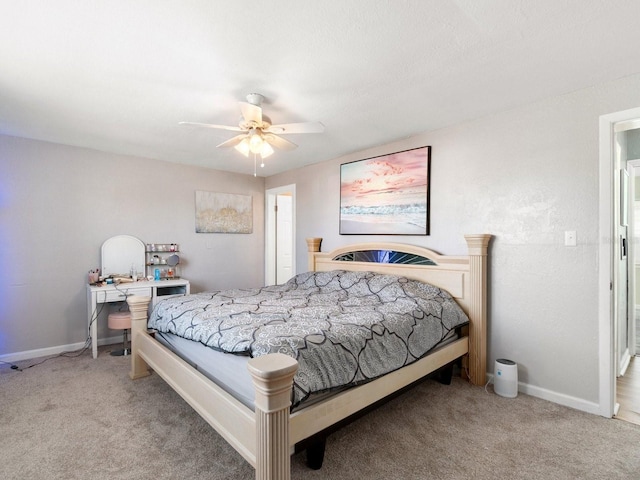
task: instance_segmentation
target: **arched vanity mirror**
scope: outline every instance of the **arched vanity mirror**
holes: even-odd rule
[[[129,276],[132,268],[141,275],[144,275],[145,267],[145,244],[139,239],[135,237],[127,235],[118,235],[108,239],[103,243],[101,251],[101,274],[106,277],[111,275],[118,276]]]

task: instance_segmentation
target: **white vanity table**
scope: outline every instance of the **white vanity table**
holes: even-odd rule
[[[163,279],[154,281],[121,282],[117,284],[87,285],[88,327],[92,345],[92,352],[93,358],[97,358],[97,323],[101,305],[117,302],[125,302],[127,297],[133,295],[151,297],[150,310],[161,300],[175,296],[182,296],[190,293],[190,282],[184,279]],[[110,238],[103,243],[101,251],[101,272],[103,277],[113,276],[128,277],[130,273],[144,275],[145,269],[145,244],[137,238],[127,235],[119,235]]]
[[[97,322],[100,304],[126,301],[126,297],[131,295],[151,297],[150,308],[153,308],[158,301],[175,296],[182,296],[190,293],[190,286],[189,281],[182,279],[174,279],[170,280],[150,281],[142,281],[127,283],[114,284],[99,286],[87,285],[87,292],[88,318],[89,334],[91,338],[93,358],[97,358]]]

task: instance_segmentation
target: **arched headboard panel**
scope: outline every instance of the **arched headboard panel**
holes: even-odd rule
[[[448,256],[420,246],[386,242],[354,244],[338,248],[326,253],[320,252],[321,238],[307,238],[309,253],[309,270],[314,271],[348,270],[353,271],[369,271],[403,276],[435,285],[449,292],[461,306],[470,318],[469,337],[469,376],[475,385],[485,384],[486,375],[487,267],[488,245],[491,237],[488,233],[487,234],[465,235],[469,253],[465,256]],[[387,262],[389,257],[404,258],[421,258],[429,261],[413,261],[405,263]],[[391,254],[378,252],[395,252]],[[384,260],[377,263],[376,259]]]

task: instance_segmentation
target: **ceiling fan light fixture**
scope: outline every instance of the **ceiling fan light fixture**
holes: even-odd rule
[[[261,151],[259,152],[262,159],[266,158],[273,154],[274,150],[270,144],[266,141],[265,140],[262,144]]]
[[[244,138],[241,142],[234,147],[235,149],[246,157],[248,157],[251,150],[249,140],[248,138]]]
[[[256,154],[260,153],[264,143],[264,140],[261,134],[256,129],[252,129],[249,135],[249,140],[248,138],[249,145],[251,152]]]
[[[247,95],[247,102],[239,102],[241,113],[241,117],[238,126],[233,126],[192,122],[178,122],[182,125],[186,125],[234,131],[240,133],[216,146],[227,148],[233,147],[246,158],[253,154],[255,164],[258,154],[262,160],[274,154],[274,147],[280,150],[290,151],[296,148],[296,144],[282,137],[283,134],[318,133],[324,132],[324,125],[319,122],[310,122],[273,125],[269,117],[265,115],[261,106],[264,100],[264,96],[257,93],[251,93]],[[260,165],[264,167],[264,162]]]

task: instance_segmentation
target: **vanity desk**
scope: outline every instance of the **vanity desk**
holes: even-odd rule
[[[182,296],[190,293],[190,284],[188,280],[182,279],[172,279],[170,280],[148,281],[143,281],[104,285],[104,286],[87,285],[88,324],[89,330],[89,334],[91,338],[93,358],[97,358],[97,323],[100,304],[119,302],[125,302],[127,297],[133,295],[151,297],[150,310],[161,300],[175,296]]]
[[[100,286],[91,283],[87,285],[88,327],[92,345],[93,358],[97,358],[97,323],[101,308],[105,304],[117,302],[126,302],[127,296],[146,296],[151,297],[150,310],[161,300],[174,296],[186,295],[190,293],[190,282],[181,278],[163,278],[159,280],[126,281],[109,284],[104,283]],[[106,240],[103,244],[101,250],[101,272],[103,277],[144,278],[146,261],[145,256],[145,244],[138,238],[128,235],[117,235]],[[173,254],[175,262],[168,265],[175,267],[180,261],[179,257]],[[89,282],[96,282],[94,278]]]

